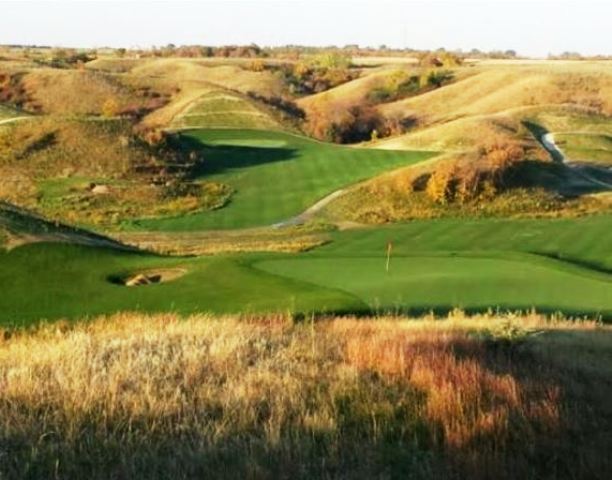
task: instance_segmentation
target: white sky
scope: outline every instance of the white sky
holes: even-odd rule
[[[465,49],[478,48],[482,50],[513,49],[524,55],[539,56],[566,51],[576,51],[586,54],[612,54],[612,0],[513,0],[428,0],[352,0],[289,0],[111,1],[0,1],[0,44],[33,44],[57,46],[92,47],[110,46],[145,47],[170,43],[215,45],[256,43],[262,46],[291,44],[314,45],[333,45],[358,44],[362,46],[376,46],[383,44],[395,47]]]

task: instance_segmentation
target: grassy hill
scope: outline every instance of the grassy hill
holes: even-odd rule
[[[269,110],[260,105],[256,101],[230,91],[214,90],[201,96],[190,104],[179,114],[173,120],[169,126],[174,129],[195,128],[223,128],[246,129],[275,130],[281,130],[286,128],[279,120],[275,118]]]
[[[0,249],[8,249],[31,243],[63,243],[122,249],[130,249],[111,239],[86,230],[76,228],[57,222],[51,222],[31,212],[8,203],[0,201]]]
[[[493,67],[462,67],[474,70],[470,75],[466,75],[451,84],[420,95],[395,102],[382,104],[377,108],[386,117],[409,118],[415,127],[402,136],[382,140],[375,145],[381,148],[424,148],[456,150],[463,150],[471,148],[488,135],[503,133],[513,136],[520,132],[519,125],[525,119],[548,116],[557,119],[556,126],[561,128],[560,121],[574,123],[563,127],[597,128],[603,118],[612,113],[612,65],[608,62],[571,64],[550,62],[545,64],[530,66],[497,65]],[[558,130],[549,125],[550,132]]]
[[[153,112],[142,120],[145,125],[166,127],[180,114],[184,112],[193,102],[197,102],[207,95],[224,94],[238,98],[234,91],[243,94],[254,92],[265,97],[279,96],[283,91],[284,87],[282,81],[276,76],[269,72],[253,72],[235,65],[212,65],[206,62],[187,59],[156,59],[142,61],[133,66],[125,76],[126,83],[159,91],[171,97],[169,103]],[[250,105],[244,107],[250,110]]]
[[[96,115],[103,113],[106,102],[113,102],[111,116],[129,110],[137,110],[145,107],[148,99],[138,92],[123,83],[116,76],[103,73],[77,70],[67,70],[46,68],[32,70],[23,76],[22,84],[28,99],[28,109],[51,114]]]
[[[425,123],[429,123],[453,120],[464,116],[490,114],[524,106],[573,104],[584,106],[600,106],[604,113],[612,113],[612,63],[606,62],[571,66],[553,64],[536,67],[508,67],[486,68],[481,72],[425,94],[381,106],[381,111],[386,115],[415,115]]]

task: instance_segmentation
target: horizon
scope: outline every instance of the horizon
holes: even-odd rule
[[[587,2],[540,0],[534,2],[502,0],[494,4],[477,0],[453,2],[439,0],[400,2],[396,0],[347,2],[342,0],[328,2],[299,0],[185,1],[170,2],[166,1],[146,2],[135,0],[125,2],[99,1],[47,1],[3,2],[3,14],[0,20],[0,45],[30,45],[75,48],[148,48],[170,44],[181,45],[247,45],[252,43],[265,47],[296,45],[316,47],[358,45],[363,48],[377,48],[382,45],[397,49],[468,51],[476,49],[484,52],[514,50],[520,56],[538,58],[574,51],[587,56],[612,54],[612,43],[609,38],[608,19],[612,17],[612,4],[596,0]]]

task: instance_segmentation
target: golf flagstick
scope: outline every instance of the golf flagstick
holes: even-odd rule
[[[387,247],[387,251],[386,270],[387,274],[389,271],[390,264],[390,260],[392,249],[392,243],[393,242],[389,241]]]

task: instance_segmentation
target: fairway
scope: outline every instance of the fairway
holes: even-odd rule
[[[372,177],[386,171],[420,162],[433,156],[431,152],[386,151],[347,147],[322,143],[286,133],[249,130],[198,130],[181,134],[181,141],[190,147],[202,150],[205,162],[197,174],[198,178],[229,185],[234,191],[229,204],[220,209],[174,218],[143,220],[129,223],[125,227],[167,231],[244,228],[269,225],[289,219],[301,213],[317,201],[338,189]]]
[[[256,253],[195,257],[171,257],[61,244],[31,244],[0,254],[0,280],[3,290],[0,300],[1,324],[25,325],[42,319],[77,318],[121,311],[243,313],[277,312],[305,314],[322,312],[347,313],[446,311],[455,307],[473,311],[486,309],[558,311],[571,315],[599,315],[607,321],[612,320],[612,217],[603,215],[576,219],[550,220],[447,220],[421,221],[387,227],[337,232],[332,235],[332,243],[306,253],[288,254]],[[113,283],[113,278],[157,268],[179,268],[186,271],[185,275],[166,283],[131,288]],[[390,272],[385,271],[386,247],[390,240],[393,245]]]

